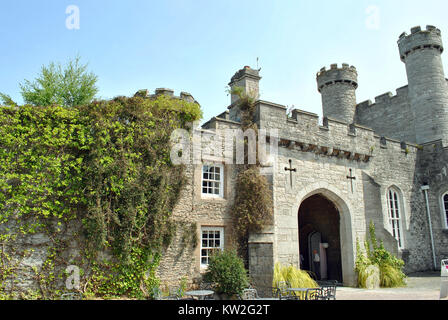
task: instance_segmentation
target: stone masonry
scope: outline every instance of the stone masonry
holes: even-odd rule
[[[313,244],[310,237],[318,233],[321,237],[321,253],[328,253],[335,265],[330,266],[341,278],[333,279],[348,285],[356,284],[355,263],[357,241],[363,243],[371,221],[375,224],[378,238],[383,241],[386,248],[405,261],[405,271],[409,273],[436,269],[442,259],[448,258],[448,192],[448,89],[442,65],[441,55],[443,51],[441,31],[429,25],[425,30],[415,26],[409,35],[404,32],[398,39],[399,57],[405,64],[409,83],[396,90],[396,95],[388,93],[377,96],[374,101],[357,102],[358,72],[354,66],[332,64],[329,69],[323,68],[316,74],[317,90],[321,95],[324,119],[320,125],[317,114],[295,109],[288,115],[286,106],[262,100],[259,96],[260,72],[247,66],[234,73],[229,84],[231,88],[239,87],[243,92],[255,98],[256,112],[255,120],[260,131],[265,129],[267,145],[271,147],[262,169],[270,184],[273,198],[274,223],[260,233],[249,235],[249,271],[253,285],[264,295],[269,294],[275,263],[305,268],[301,263],[300,255],[309,255]],[[241,128],[239,111],[237,105],[238,95],[232,94],[229,108],[194,130],[189,142],[200,141],[200,150],[189,145],[189,162],[186,166],[187,183],[173,214],[178,227],[174,241],[164,254],[158,272],[163,286],[176,286],[186,279],[190,286],[198,285],[206,269],[207,248],[223,248],[234,248],[231,211],[235,195],[236,165],[226,153],[229,142],[221,138],[226,129],[237,130]],[[48,241],[43,235],[36,235],[20,245],[23,250],[32,247],[33,253],[18,266],[25,271],[21,275],[22,285],[31,288],[36,286],[31,268],[40,268],[45,261]],[[299,215],[302,203],[313,197],[316,209],[307,205],[307,214],[317,214],[307,225],[301,225]],[[326,217],[325,206],[319,204],[318,198],[324,197],[338,217]],[[173,96],[173,90],[161,88],[154,93]],[[318,225],[325,224],[326,219],[338,225],[318,230]],[[189,93],[182,92],[178,98],[196,101]],[[67,242],[77,226],[67,226]],[[137,95],[149,96],[148,91],[140,90]],[[337,228],[337,237],[327,233]],[[206,194],[207,190],[217,190],[213,195]],[[213,165],[217,171],[204,171]],[[71,249],[76,250],[75,237]],[[426,205],[425,191],[429,197]],[[319,218],[319,224],[312,224]]]
[[[314,195],[321,195],[333,203],[339,214],[340,253],[342,283],[353,286],[356,282],[354,267],[356,255],[356,241],[364,241],[370,222],[374,222],[378,238],[384,242],[386,248],[405,261],[405,272],[414,272],[434,269],[433,253],[437,264],[448,255],[448,232],[443,197],[448,190],[448,89],[441,61],[443,49],[440,29],[428,25],[424,31],[420,27],[412,28],[410,35],[403,33],[398,39],[399,57],[405,64],[409,83],[396,91],[396,95],[388,93],[377,96],[374,103],[370,101],[356,103],[357,71],[354,66],[332,64],[329,69],[323,67],[317,74],[317,90],[321,93],[324,119],[321,126],[317,114],[295,109],[287,116],[285,106],[262,100],[259,96],[259,72],[247,66],[235,73],[229,84],[231,88],[239,87],[256,99],[256,119],[259,129],[278,130],[278,152],[272,155],[267,176],[271,184],[274,203],[274,224],[261,233],[251,235],[249,242],[250,253],[249,270],[254,284],[262,291],[271,285],[274,263],[290,264],[300,267],[299,250],[299,208],[304,201]],[[180,220],[196,222],[200,242],[200,232],[202,226],[222,226],[227,240],[224,247],[231,247],[231,224],[230,209],[234,195],[235,165],[224,163],[225,179],[224,196],[212,200],[201,196],[201,164],[191,165],[189,172],[190,183],[175,214]],[[183,260],[175,261],[173,255],[167,254],[160,269],[160,275],[167,283],[183,274],[191,280],[199,279],[204,270],[200,268],[200,243],[194,252]],[[239,128],[240,116],[236,106],[237,96],[233,94],[228,110],[206,122],[199,132],[219,135],[218,131],[228,128]],[[395,203],[399,218],[399,231],[392,226],[391,211],[394,206],[389,199],[389,189],[396,193]],[[429,185],[427,208],[422,185]],[[292,173],[286,170],[290,165],[297,170]],[[434,241],[434,253],[431,244],[431,231]]]

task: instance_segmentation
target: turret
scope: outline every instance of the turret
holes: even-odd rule
[[[243,94],[245,94],[251,97],[256,100],[259,98],[259,82],[261,78],[259,75],[259,71],[251,68],[248,65],[236,72],[228,84],[231,90],[237,87],[241,88],[243,90]],[[229,113],[230,119],[235,121],[239,121],[239,110],[236,110],[235,106],[235,102],[239,101],[239,96],[236,94],[231,94],[231,104],[229,108],[230,109]]]
[[[324,67],[318,72],[316,77],[318,86],[318,90],[322,96],[323,116],[339,120],[350,124],[353,123],[354,119],[356,104],[356,90],[358,86],[357,79],[357,73],[356,68],[347,64],[342,64],[342,68],[338,68],[337,64],[332,64],[329,70]]]
[[[398,42],[399,51],[401,60],[405,63],[406,67],[408,82],[410,105],[415,118],[415,125],[416,143],[422,143],[429,142],[441,139],[448,142],[448,88],[444,73],[441,57],[443,50],[443,46],[441,36],[441,31],[433,26],[427,26],[425,31],[418,27],[411,28],[411,35],[404,33],[400,35]]]
[[[229,84],[230,88],[232,89],[236,87],[240,87],[243,88],[243,92],[248,95],[255,99],[259,99],[259,81],[261,78],[259,75],[259,71],[251,68],[249,66],[245,66],[244,68],[235,73],[231,80]],[[232,94],[231,97],[231,105],[239,99],[238,95]]]

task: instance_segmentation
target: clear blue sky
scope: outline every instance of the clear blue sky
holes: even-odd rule
[[[389,0],[338,0],[303,1],[193,0],[152,1],[148,0],[25,0],[5,1],[0,2],[0,91],[8,94],[21,103],[19,83],[26,79],[32,80],[43,65],[52,61],[63,63],[79,54],[82,59],[99,78],[99,98],[111,98],[118,95],[132,96],[138,89],[172,88],[177,96],[181,90],[190,92],[203,107],[205,121],[225,110],[231,100],[224,91],[233,73],[247,64],[255,68],[258,56],[262,79],[260,85],[262,99],[321,114],[321,99],[316,89],[315,74],[323,66],[345,62],[357,67],[359,75],[358,103],[389,91],[395,93],[395,89],[407,83],[404,65],[399,59],[397,43],[398,35],[414,26],[431,24],[441,29],[445,43],[448,47],[448,0],[407,1]],[[80,10],[79,31],[66,28],[66,7],[75,4]],[[447,52],[442,59],[447,70]]]

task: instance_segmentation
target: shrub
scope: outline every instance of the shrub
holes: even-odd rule
[[[249,283],[246,269],[244,267],[244,263],[242,259],[238,257],[236,251],[232,250],[227,250],[223,251],[217,251],[210,259],[207,273],[205,275],[206,282],[211,282],[216,284],[217,292],[231,295],[236,294],[240,294],[244,289],[248,287]]]
[[[371,277],[370,271],[369,273],[367,269],[370,264],[369,260],[362,250],[359,243],[359,242],[358,238],[356,244],[357,253],[356,254],[355,271],[357,275],[357,286],[361,288],[366,288],[367,286],[367,280],[370,275]]]
[[[369,238],[365,243],[366,252],[364,253],[361,249],[359,244],[357,241],[357,254],[355,270],[358,275],[358,287],[366,287],[366,281],[369,275],[367,272],[367,267],[371,265],[377,265],[380,271],[380,286],[389,288],[396,287],[405,286],[405,281],[406,275],[401,271],[404,265],[404,261],[394,256],[388,251],[385,248],[382,241],[379,245],[375,234],[375,228],[373,222],[371,222],[369,228]]]
[[[298,288],[319,288],[318,284],[313,280],[307,271],[301,270],[291,265],[289,266],[283,266],[279,263],[276,263],[274,268],[273,287],[277,286],[278,282],[287,282],[291,287]]]

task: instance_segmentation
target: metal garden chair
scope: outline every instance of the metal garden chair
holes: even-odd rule
[[[306,295],[305,299],[308,300],[326,300],[324,296],[323,295],[322,288],[310,288],[306,290]]]
[[[242,293],[240,295],[240,299],[243,300],[255,300],[260,299],[258,295],[258,293],[256,289],[251,289],[252,288],[248,289],[244,289]]]
[[[287,290],[290,286],[288,282],[284,281],[279,281],[278,283],[277,281],[276,293],[277,297],[281,300],[292,300],[296,298],[287,291]]]
[[[319,281],[318,283],[320,286],[322,290],[323,298],[324,296],[325,300],[336,300],[336,293],[337,281],[333,280],[328,280],[330,281]]]
[[[162,292],[158,287],[154,287],[152,290],[152,297],[156,300],[179,300],[179,296],[178,296],[177,292],[174,292],[174,294],[172,289],[169,290],[169,293],[170,292],[168,296],[163,296]]]

